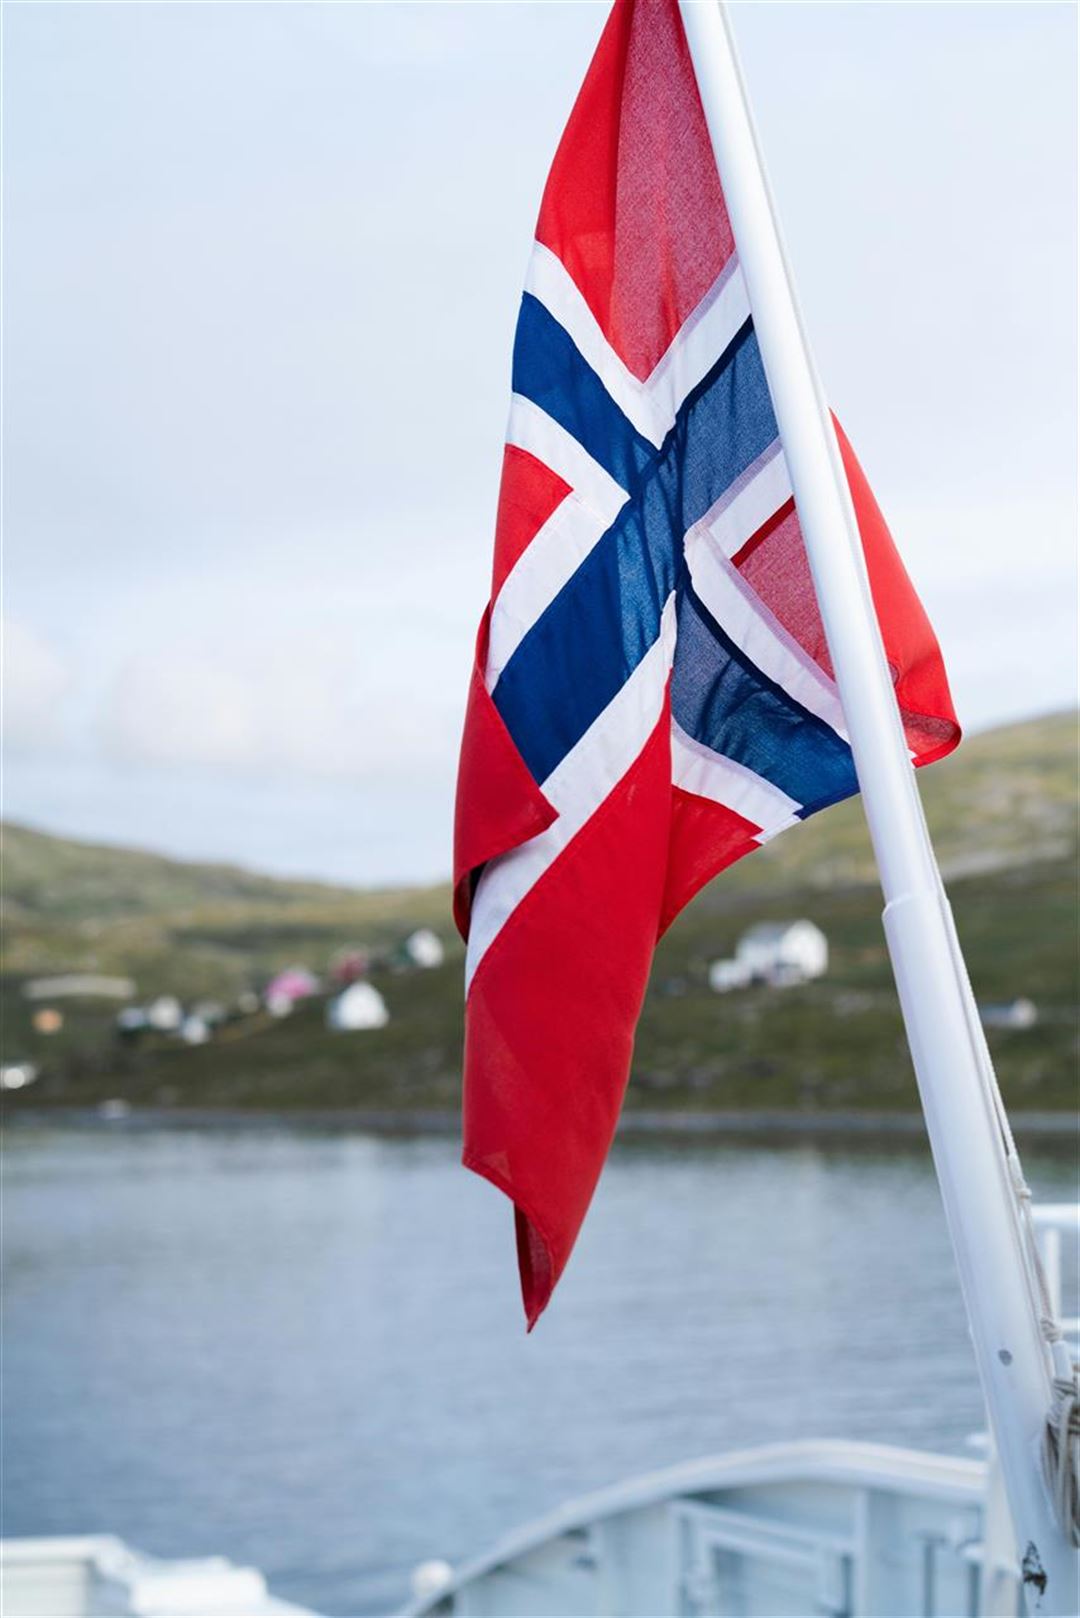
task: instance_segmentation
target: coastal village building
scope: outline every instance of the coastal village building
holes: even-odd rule
[[[157,1032],[173,1033],[179,1029],[183,1018],[183,1009],[178,999],[174,996],[165,994],[157,997],[146,1007],[146,1019],[148,1026]]]
[[[184,1017],[178,1030],[179,1036],[183,1042],[189,1045],[199,1045],[208,1042],[211,1036],[211,1028],[205,1019],[192,1013]]]
[[[328,1027],[336,1031],[357,1031],[382,1028],[389,1022],[389,1012],[383,997],[372,984],[360,981],[352,984],[327,1004],[326,1018]]]
[[[421,928],[413,932],[405,941],[404,952],[411,965],[424,969],[435,968],[443,964],[445,953],[442,942],[431,929]]]
[[[990,1028],[1027,1029],[1035,1026],[1038,1020],[1037,1008],[1031,1000],[1025,997],[1019,997],[1010,1002],[999,1004],[988,1004],[980,1007],[980,1017],[984,1026]]]
[[[319,980],[304,966],[292,966],[278,973],[267,986],[264,996],[264,1004],[271,1015],[279,1017],[288,1015],[299,1001],[307,999],[319,991]]]
[[[136,991],[135,982],[130,978],[105,976],[94,974],[73,973],[56,976],[31,979],[24,984],[22,991],[25,998],[32,1000],[49,1000],[61,998],[91,998],[128,999],[133,997]]]
[[[803,919],[786,922],[758,924],[745,933],[738,942],[734,959],[714,961],[709,967],[708,980],[714,992],[726,992],[758,981],[777,988],[807,982],[824,974],[828,965],[828,944],[824,933],[812,922]]]
[[[749,969],[746,964],[736,959],[720,959],[711,963],[708,970],[708,980],[710,988],[715,992],[722,993],[748,986],[752,979]]]
[[[788,922],[759,924],[744,934],[737,945],[736,959],[745,964],[754,976],[770,981],[778,975],[792,974],[795,981],[804,981],[824,975],[828,965],[828,947],[825,935],[815,924],[805,919]]]

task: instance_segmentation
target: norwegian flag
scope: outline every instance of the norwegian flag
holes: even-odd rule
[[[467,943],[463,1161],[513,1199],[525,1313],[533,1326],[565,1266],[605,1161],[630,1071],[634,1032],[657,939],[692,896],[718,872],[785,828],[858,790],[854,767],[738,257],[676,0],[617,0],[560,144],[544,195],[513,350],[513,393],[498,512],[491,598],[480,628],[461,756],[455,838],[455,915]],[[848,442],[838,434],[911,756],[921,765],[948,753],[960,737],[937,644]]]

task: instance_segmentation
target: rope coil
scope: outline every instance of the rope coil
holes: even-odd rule
[[[1074,1367],[1068,1377],[1056,1377],[1053,1384],[1054,1400],[1044,1437],[1043,1462],[1059,1520],[1073,1546],[1080,1547],[1080,1385]]]
[[[1072,1362],[1055,1309],[1032,1220],[1032,1196],[1014,1147],[1008,1159],[1030,1266],[1040,1298],[1040,1331],[1049,1349],[1053,1366],[1052,1401],[1043,1438],[1042,1457],[1044,1472],[1061,1528],[1074,1547],[1080,1547],[1080,1373],[1080,1368]]]

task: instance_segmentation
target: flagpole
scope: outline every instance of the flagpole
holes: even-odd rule
[[[1042,1472],[1041,1453],[1052,1397],[1050,1365],[1035,1306],[1002,1134],[970,1022],[972,1004],[927,830],[871,598],[854,509],[830,416],[802,326],[722,0],[678,0],[737,247],[852,748],[885,899],[884,926],[992,1429],[1005,1482],[1028,1610],[1069,1616],[1077,1612],[1077,1559],[1058,1521]]]

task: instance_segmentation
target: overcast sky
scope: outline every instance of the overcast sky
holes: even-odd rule
[[[364,883],[442,878],[448,870],[453,773],[473,637],[486,589],[516,309],[544,174],[607,11],[598,5],[8,5],[4,17],[4,431],[6,815],[67,834]],[[970,729],[1063,706],[1076,700],[1075,12],[1070,5],[737,5],[735,28],[819,366],[941,636],[961,718]]]

